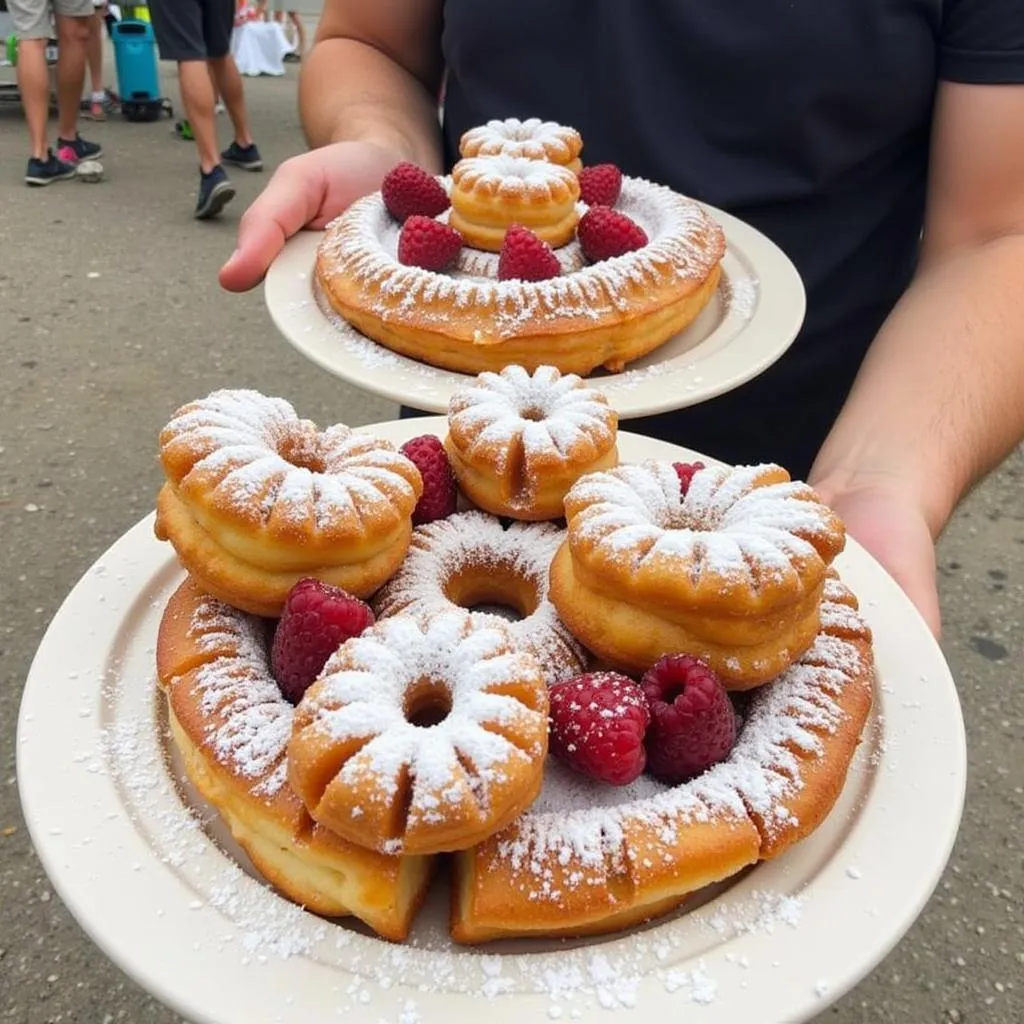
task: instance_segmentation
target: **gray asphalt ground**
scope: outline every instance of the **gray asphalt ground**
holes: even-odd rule
[[[0,634],[0,1021],[21,1024],[69,1022],[167,1024],[178,1019],[132,984],[94,947],[62,906],[34,855],[20,810],[15,777],[15,727],[20,693],[36,644],[67,591],[106,547],[150,511],[160,478],[155,459],[155,436],[174,407],[220,386],[250,386],[288,397],[303,414],[325,423],[345,419],[354,424],[395,417],[395,406],[355,391],[307,363],[278,337],[264,308],[261,291],[237,298],[218,291],[214,271],[232,247],[237,218],[268,176],[236,172],[239,196],[218,224],[191,220],[196,180],[194,149],[171,136],[170,123],[82,125],[107,148],[105,183],[94,186],[73,182],[31,192],[22,183],[26,138],[17,108],[0,110]],[[1016,1024],[1024,1019],[1024,935],[1021,812],[1024,802],[1024,697],[1020,666],[1024,650],[1024,451],[1019,451],[965,503],[940,544],[946,654],[958,681],[969,737],[970,775],[965,818],[950,866],[917,924],[872,975],[817,1019],[832,1024]],[[247,90],[258,142],[271,166],[301,149],[293,68],[286,79],[247,80]],[[166,77],[167,94],[178,102],[176,82]],[[842,943],[843,922],[836,921],[836,943]]]

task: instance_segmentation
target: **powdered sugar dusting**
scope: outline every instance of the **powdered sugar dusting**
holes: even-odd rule
[[[603,394],[574,374],[562,374],[553,366],[540,366],[533,373],[513,364],[499,373],[483,372],[474,382],[456,389],[449,403],[449,427],[461,436],[479,435],[483,444],[509,444],[521,437],[526,452],[555,453],[561,456],[569,456],[580,440],[589,439],[594,446],[608,449],[615,440],[616,418]]]
[[[498,625],[475,625],[466,612],[448,612],[422,622],[411,616],[388,617],[342,646],[330,659],[302,706],[308,722],[296,731],[301,751],[304,735],[328,736],[334,742],[358,741],[359,750],[346,760],[332,783],[335,791],[349,793],[348,807],[369,800],[385,804],[392,802],[406,776],[411,786],[408,815],[410,825],[444,821],[443,804],[461,802],[467,789],[484,809],[491,806],[493,786],[518,764],[529,764],[543,753],[539,738],[546,736],[547,716],[506,691],[511,686],[543,685],[536,662],[529,654],[516,650],[506,630]],[[425,728],[407,719],[407,693],[425,680],[447,689],[450,709],[442,720]],[[534,737],[524,749],[507,737]],[[385,852],[395,855],[401,851],[401,840],[394,840]],[[487,726],[502,725],[500,734]]]
[[[220,390],[177,411],[160,435],[161,458],[180,494],[197,498],[240,522],[287,530],[299,523],[312,530],[343,531],[365,520],[382,519],[389,521],[416,503],[416,470],[390,443],[338,424],[321,431],[308,420],[301,420],[287,401],[244,389]]]
[[[528,333],[578,329],[580,325],[636,309],[647,297],[644,292],[672,282],[703,281],[724,254],[724,236],[720,228],[698,203],[667,188],[636,178],[625,178],[617,208],[641,224],[650,242],[642,249],[539,282],[497,281],[487,272],[478,276],[470,265],[446,275],[400,264],[397,259],[397,233],[378,192],[360,199],[328,226],[318,250],[318,273],[326,284],[341,278],[356,284],[375,314],[396,325],[435,326],[450,331],[464,327],[466,336],[509,338]]]
[[[456,190],[473,192],[478,189],[499,196],[528,195],[543,200],[564,201],[579,196],[579,186],[576,174],[567,168],[555,163],[502,153],[492,156],[463,158],[452,168],[452,182]]]
[[[466,131],[460,141],[460,153],[463,157],[490,156],[501,154],[524,157],[535,160],[549,160],[562,164],[568,163],[576,157],[582,147],[582,140],[574,129],[549,121],[532,118],[524,120],[511,118],[504,120],[492,120]]]
[[[188,631],[202,649],[218,652],[219,656],[197,668],[194,675],[194,683],[205,719],[209,722],[207,739],[210,749],[221,764],[253,783],[253,791],[270,798],[280,790],[286,779],[286,747],[292,726],[293,708],[284,698],[270,671],[264,622],[210,598],[203,598],[196,606]],[[179,684],[178,680],[170,680],[169,689]]]
[[[816,642],[806,654],[776,680],[753,691],[738,740],[728,758],[689,783],[670,788],[643,777],[627,787],[602,787],[582,780],[549,758],[543,790],[537,802],[495,841],[497,859],[512,875],[512,883],[535,900],[559,902],[568,888],[605,884],[605,878],[628,870],[627,832],[640,823],[669,848],[687,824],[715,821],[744,820],[753,812],[764,835],[775,837],[800,825],[785,805],[802,788],[802,758],[820,753],[822,737],[836,730],[846,716],[839,699],[844,688],[872,673],[861,643],[823,628]],[[869,634],[860,617],[856,640],[863,641]],[[844,619],[857,615],[846,602],[842,605]],[[847,602],[849,596],[832,588],[833,594]],[[825,600],[830,611],[835,602]]]
[[[730,315],[747,322],[753,317],[757,306],[759,281],[756,277],[744,275],[724,278],[722,285],[726,307]]]
[[[615,566],[635,574],[644,566],[665,559],[677,565],[680,585],[695,590],[702,585],[720,594],[736,587],[761,589],[771,584],[790,588],[801,586],[799,574],[802,567],[819,561],[819,549],[831,559],[843,540],[842,525],[806,484],[798,482],[768,483],[764,480],[778,468],[768,465],[707,468],[694,473],[686,495],[681,498],[678,476],[670,463],[649,460],[582,477],[565,496],[574,556],[596,565]]]
[[[706,972],[702,964],[693,970],[679,971],[671,971],[666,974],[664,981],[666,991],[673,994],[681,990],[685,991],[692,1002],[704,1005],[712,1003],[717,992],[717,984]]]
[[[310,929],[307,915],[300,907],[281,901],[256,901],[240,884],[244,875],[234,864],[225,869],[222,883],[213,887],[210,904],[232,919],[244,923],[241,945],[244,952],[243,963],[251,958],[261,960],[271,956],[281,959],[307,955],[316,944],[326,936],[328,925],[320,925]]]
[[[328,933],[330,925],[311,918],[303,909],[270,893],[227,856],[206,857],[210,847],[199,812],[187,805],[184,811],[176,793],[169,800],[161,794],[166,787],[173,791],[158,738],[143,733],[153,729],[153,721],[120,716],[103,731],[101,744],[104,763],[108,764],[136,808],[144,808],[146,827],[158,830],[161,861],[201,885],[200,896],[190,906],[198,912],[208,905],[224,916],[207,919],[202,932],[203,942],[236,949],[242,965],[309,955]],[[230,609],[224,621],[215,608],[208,608],[196,621],[226,627],[225,640],[248,642],[246,618]],[[165,910],[159,906],[141,905],[138,913],[153,913],[157,928]],[[130,870],[140,870],[140,864],[132,864]]]
[[[428,618],[455,607],[447,595],[449,580],[468,571],[497,580],[506,575],[525,582],[536,593],[537,602],[534,610],[517,621],[504,623],[517,645],[536,655],[549,685],[583,671],[584,653],[558,616],[548,597],[550,564],[566,533],[551,523],[512,522],[506,530],[498,518],[481,511],[468,511],[415,528],[408,554],[398,572],[374,599],[374,610],[380,619],[400,613]],[[498,621],[494,614],[475,610],[470,612],[475,622],[486,624]]]
[[[399,355],[365,336],[333,309],[318,279],[314,277],[312,288],[315,301],[320,312],[337,332],[337,337],[348,355],[368,368],[376,370],[394,370],[400,368],[403,374],[423,378],[425,383],[436,374],[437,370],[433,367]]]

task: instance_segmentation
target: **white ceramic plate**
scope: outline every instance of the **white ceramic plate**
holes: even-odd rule
[[[724,228],[727,240],[721,283],[711,302],[690,327],[619,374],[598,373],[591,377],[623,418],[636,417],[689,406],[734,389],[767,369],[787,350],[799,331],[805,314],[805,292],[798,272],[783,251],[758,231],[723,211],[706,207]],[[472,378],[466,375],[441,369],[401,356],[370,340],[335,315],[325,313],[313,292],[313,267],[322,232],[301,232],[288,242],[266,276],[265,296],[270,315],[285,338],[314,363],[361,389],[427,412],[446,413],[452,390]]]
[[[679,1019],[680,1002],[688,1021],[723,1024],[744,1020],[799,1023],[822,1011],[872,969],[910,927],[939,879],[958,829],[965,784],[965,736],[956,692],[940,650],[899,589],[866,553],[852,542],[837,564],[875,632],[879,682],[873,715],[839,803],[821,828],[782,857],[701,895],[683,911],[630,934],[578,943],[510,943],[471,950],[449,944],[442,892],[423,909],[410,944],[388,945],[362,929],[309,915],[266,888],[186,781],[168,740],[153,664],[157,628],[164,604],[182,576],[169,547],[154,540],[151,516],[124,535],[80,580],[54,618],[32,664],[20,711],[17,768],[24,812],[35,846],[59,895],[104,953],[153,995],[193,1022],[232,1024],[346,1020],[400,1024],[443,1024],[485,1016],[491,1024],[518,1024],[562,1018],[592,1020],[612,1009],[633,1019]],[[622,459],[699,457],[679,448],[621,432]],[[398,442],[421,430],[443,430],[442,419],[366,427]]]

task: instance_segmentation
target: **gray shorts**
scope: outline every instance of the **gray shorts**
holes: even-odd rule
[[[51,22],[51,12],[68,17],[92,17],[96,14],[93,0],[7,0],[7,6],[10,14],[15,36],[19,39],[46,39],[55,35]]]
[[[268,12],[292,12],[315,17],[320,15],[323,5],[323,0],[268,0],[267,7]]]

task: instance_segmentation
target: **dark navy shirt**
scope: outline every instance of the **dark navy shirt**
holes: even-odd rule
[[[777,461],[803,477],[843,402],[867,347],[913,273],[923,216],[932,107],[938,79],[977,83],[1024,82],[1024,0],[444,0],[443,48],[448,70],[445,103],[445,156],[450,167],[462,132],[491,118],[538,117],[574,126],[584,138],[584,163],[615,162],[624,172],[658,181],[735,214],[770,236],[794,261],[808,290],[808,311],[802,334],[779,363],[752,383],[701,406],[623,425],[736,462]]]

